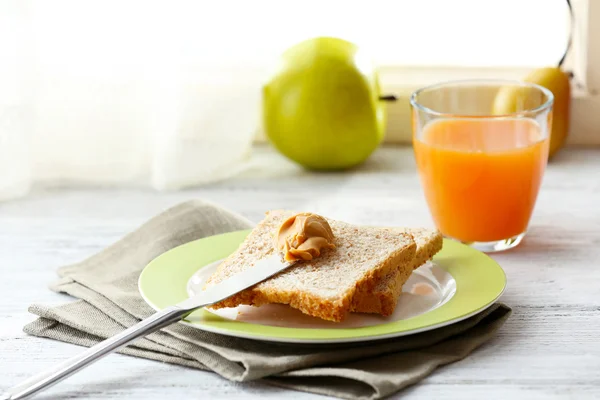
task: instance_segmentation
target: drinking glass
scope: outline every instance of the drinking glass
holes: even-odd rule
[[[538,85],[516,81],[473,80],[442,83],[420,89],[411,95],[413,130],[413,145],[421,183],[433,220],[442,234],[486,252],[501,251],[517,246],[525,236],[536,200],[547,161],[552,114],[553,96],[550,91]]]

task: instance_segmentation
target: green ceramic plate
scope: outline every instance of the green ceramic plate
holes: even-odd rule
[[[493,304],[503,292],[506,284],[506,277],[501,267],[485,254],[452,240],[444,240],[443,250],[434,257],[433,262],[415,271],[403,289],[405,293],[401,296],[395,314],[388,318],[364,314],[352,314],[347,320],[339,324],[307,316],[285,305],[270,305],[259,307],[242,306],[235,309],[218,310],[213,312],[202,309],[191,314],[182,322],[203,330],[233,336],[269,341],[304,343],[324,343],[368,341],[412,334],[445,326],[472,316]],[[175,304],[189,297],[195,288],[193,282],[210,273],[219,261],[234,252],[250,231],[239,231],[197,240],[175,248],[157,257],[143,270],[139,280],[139,289],[146,302],[156,310]]]

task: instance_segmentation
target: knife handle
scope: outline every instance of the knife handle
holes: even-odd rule
[[[180,320],[191,311],[174,306],[164,309],[143,320],[122,332],[99,343],[77,355],[61,363],[49,370],[43,372],[28,379],[4,393],[0,394],[0,400],[20,400],[27,399],[63,380],[96,361],[137,339]]]

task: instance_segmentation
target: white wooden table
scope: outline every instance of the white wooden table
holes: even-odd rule
[[[405,148],[388,148],[378,151],[365,166],[350,173],[317,175],[304,172],[266,149],[258,148],[253,166],[239,177],[206,187],[173,193],[159,193],[141,190],[92,190],[72,189],[38,190],[25,199],[0,204],[0,390],[81,351],[78,347],[22,334],[22,326],[35,318],[27,312],[27,306],[34,302],[56,304],[69,301],[69,297],[52,293],[46,285],[55,279],[55,269],[61,265],[81,260],[115,241],[155,214],[179,202],[192,198],[209,199],[257,221],[266,209],[285,208],[314,211],[350,222],[389,225],[432,225],[423,201],[411,151]],[[420,383],[404,391],[405,398],[439,399],[505,399],[600,398],[600,177],[600,149],[567,149],[548,167],[528,237],[517,249],[493,256],[506,270],[509,283],[502,300],[513,307],[514,314],[494,339],[463,361],[440,369]],[[302,399],[322,397],[274,388],[261,383],[239,384],[229,382],[213,374],[120,355],[113,355],[55,387],[39,398],[54,399],[161,399],[280,398],[286,396]]]

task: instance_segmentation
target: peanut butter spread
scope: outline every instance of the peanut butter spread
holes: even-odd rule
[[[286,261],[309,260],[319,256],[322,250],[327,248],[331,249],[335,248],[334,243],[334,236],[331,228],[326,219],[318,215],[310,213],[299,213],[289,218],[282,223],[275,238],[275,248],[281,252]]]

